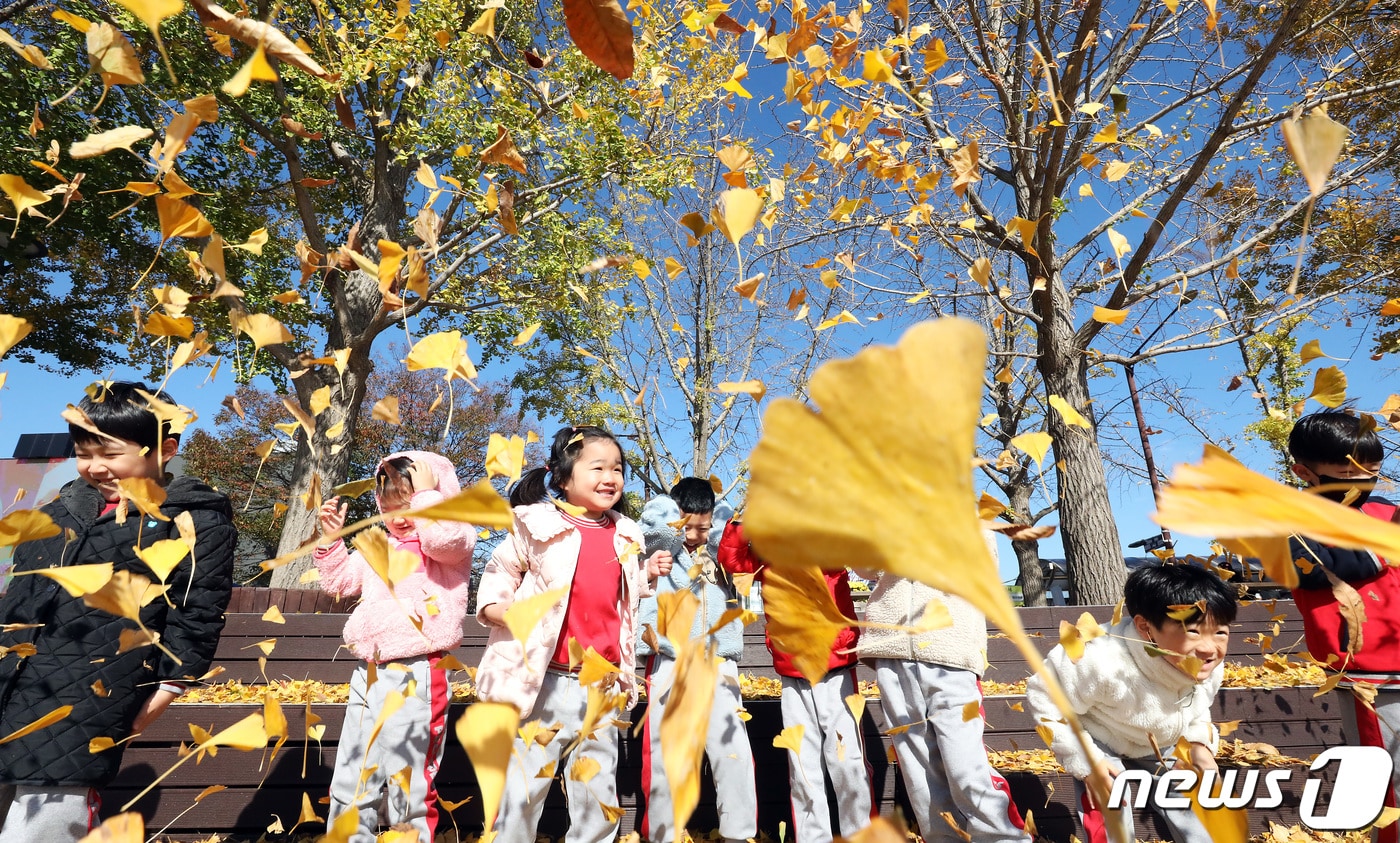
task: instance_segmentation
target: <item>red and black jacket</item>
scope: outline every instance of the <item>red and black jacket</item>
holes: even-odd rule
[[[765,564],[755,553],[743,533],[740,521],[732,520],[725,526],[717,553],[719,565],[731,574],[757,574],[757,580],[761,583],[764,577]],[[838,635],[833,645],[827,669],[833,671],[851,667],[858,661],[856,649],[860,631],[854,627],[845,627]],[[823,569],[822,573],[834,602],[843,615],[849,618],[856,617],[850,589],[848,574],[845,569],[831,570]],[[803,678],[791,655],[776,646],[771,636],[766,634],[766,644],[773,658],[775,671],[781,675],[796,678]]]
[[[1295,603],[1303,619],[1306,644],[1311,655],[1331,668],[1345,673],[1348,681],[1400,686],[1400,569],[1370,551],[1338,548],[1300,537],[1290,539],[1290,550],[1295,560],[1305,560],[1314,566],[1305,573],[1305,565],[1299,565],[1299,585],[1292,591]],[[1361,596],[1366,616],[1361,629],[1361,644],[1357,651],[1349,655],[1346,651],[1349,627],[1322,567],[1353,587]],[[1388,522],[1395,515],[1397,506],[1387,501],[1374,498],[1361,507],[1362,512]]]

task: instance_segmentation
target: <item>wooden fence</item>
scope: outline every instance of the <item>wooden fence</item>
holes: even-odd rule
[[[284,704],[292,736],[275,761],[266,762],[267,753],[225,750],[197,765],[190,761],[138,804],[153,830],[172,822],[168,833],[184,837],[220,832],[255,841],[277,817],[289,830],[299,816],[304,792],[322,816],[343,713],[340,704],[314,704],[309,709],[327,728],[320,744],[306,739],[304,708]],[[294,592],[248,589],[237,594],[215,662],[228,671],[217,680],[312,679],[345,683],[357,662],[340,647],[344,605]],[[1284,754],[1306,758],[1340,741],[1338,714],[1331,696],[1314,697],[1315,688],[1225,689],[1215,702],[1216,721],[1241,721],[1231,739],[1274,744]],[[190,722],[214,732],[259,709],[250,705],[177,705],[127,750],[120,777],[104,794],[104,812],[112,813],[178,759],[179,744],[190,740]],[[788,820],[787,756],[771,744],[783,726],[777,700],[751,700],[745,705],[752,717],[748,725],[757,771],[761,829],[776,837],[779,823]],[[1072,833],[1084,839],[1072,813],[1073,781],[1066,775],[1007,774],[1020,811],[1033,812],[1042,837],[1067,842]],[[1259,635],[1271,635],[1282,650],[1301,637],[1301,624],[1291,602],[1245,606],[1232,637],[1232,662],[1260,663]],[[987,697],[987,747],[999,750],[1043,748],[1022,697]],[[902,809],[904,797],[896,766],[888,761],[888,739],[874,726],[879,700],[871,699],[862,725],[879,809],[886,814]],[[618,777],[624,832],[635,828],[644,800],[641,787],[641,743],[629,733],[622,740]],[[450,738],[438,781],[443,799],[454,803],[475,794],[475,780],[463,750]],[[1075,620],[1085,607],[1020,609],[1022,622],[1044,653],[1057,643],[1060,620]],[[1005,639],[991,639],[987,679],[1013,683],[1028,674],[1025,663]],[[746,629],[741,671],[760,676],[774,676],[759,624]],[[1295,824],[1304,771],[1296,770],[1282,808],[1250,818],[1256,833],[1270,821]],[[469,619],[462,644],[454,653],[465,665],[477,664],[486,634]],[[568,824],[558,781],[540,831],[558,837]],[[692,829],[709,831],[717,826],[708,776]],[[480,800],[472,799],[452,816],[464,831],[481,829]],[[287,622],[278,625],[261,619],[268,605],[279,605]],[[1137,828],[1140,839],[1152,839],[1153,821],[1144,815]],[[195,804],[195,796],[214,783],[226,787]],[[1108,622],[1112,607],[1088,607],[1098,620]],[[319,606],[322,614],[289,611],[290,606]],[[269,656],[257,645],[276,638]],[[453,721],[465,706],[454,705]],[[874,679],[863,666],[861,678]]]

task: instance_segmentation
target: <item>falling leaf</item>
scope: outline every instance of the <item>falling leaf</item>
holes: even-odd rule
[[[1116,257],[1120,258],[1130,253],[1132,249],[1126,237],[1110,226],[1106,232],[1110,241],[1113,251]]]
[[[501,476],[507,478],[511,484],[519,480],[524,466],[524,458],[525,440],[518,436],[505,437],[493,432],[488,439],[484,467],[489,477]]]
[[[972,280],[979,284],[984,289],[989,289],[990,277],[992,266],[990,259],[986,257],[979,257],[973,263],[969,269],[969,274]]]
[[[522,600],[514,602],[506,609],[504,617],[505,625],[515,639],[524,647],[531,633],[545,615],[570,593],[568,587],[562,587],[543,592]]]
[[[766,394],[766,386],[760,379],[752,379],[741,382],[721,382],[716,387],[716,391],[726,394],[732,394],[741,393],[750,395],[756,401],[761,401]]]
[[[831,650],[836,639],[853,621],[843,616],[834,603],[821,573],[814,567],[785,568],[771,567],[766,571],[763,587],[764,605],[769,634],[775,645],[791,655],[798,670],[811,682],[818,682],[827,673]],[[752,514],[745,522],[746,529],[753,525]],[[773,414],[771,407],[766,417]]]
[[[495,16],[497,9],[496,7],[488,7],[482,13],[468,29],[468,33],[489,38],[494,41],[496,39],[495,26]]]
[[[135,126],[126,126],[86,136],[84,140],[73,143],[70,147],[69,154],[74,160],[98,156],[117,149],[124,149],[132,153],[131,145],[152,136],[154,132],[150,128]]]
[[[774,748],[787,750],[800,755],[805,728],[802,724],[785,727],[773,740],[772,744]]]
[[[11,349],[29,335],[34,326],[27,319],[6,314],[0,314],[0,358],[4,357]],[[4,185],[4,177],[0,175],[0,188]]]
[[[1094,321],[1106,324],[1122,325],[1128,315],[1129,311],[1125,309],[1114,309],[1098,306],[1094,306],[1092,317]]]
[[[619,80],[625,81],[633,75],[634,63],[633,30],[617,0],[565,0],[563,4],[567,28],[574,43],[589,60]]]
[[[245,334],[252,340],[257,350],[269,345],[286,344],[293,342],[294,338],[290,331],[276,318],[264,313],[243,313],[236,311],[230,311],[230,318],[237,332]]]
[[[751,302],[754,301],[755,296],[760,285],[766,276],[765,273],[758,273],[735,285],[732,289],[742,297]]]
[[[320,66],[316,61],[277,28],[255,17],[235,15],[209,0],[190,0],[203,24],[216,32],[235,38],[258,51],[262,51],[309,74],[322,79],[331,79],[333,75]],[[165,0],[170,3],[179,2],[183,8],[183,0]],[[353,120],[347,128],[354,132]]]
[[[25,211],[47,202],[51,197],[39,191],[31,186],[20,176],[3,173],[0,177],[0,191],[3,191],[16,210],[16,219],[15,230],[17,233],[19,222]]]
[[[144,817],[138,812],[127,812],[110,817],[83,837],[76,843],[141,843],[145,838]]]
[[[399,399],[395,396],[387,396],[373,405],[371,414],[372,418],[394,425],[400,425],[399,406]]]
[[[1311,110],[1301,118],[1297,114],[1282,123],[1281,127],[1286,148],[1308,184],[1313,199],[1325,194],[1327,180],[1346,143],[1348,132],[1346,126],[1331,119],[1323,106]]]
[[[1300,351],[1301,362],[1305,365],[1316,359],[1330,357],[1322,351],[1320,344],[1320,340],[1315,339],[1306,343]]]
[[[1322,368],[1316,372],[1312,389],[1308,397],[1316,400],[1325,407],[1332,408],[1338,407],[1346,401],[1347,379],[1345,374],[1338,366]]]
[[[1036,462],[1038,467],[1042,466],[1045,457],[1053,441],[1049,433],[1042,431],[1037,431],[1016,436],[1009,441],[1012,446],[1031,456]]]
[[[473,766],[481,796],[486,829],[493,829],[506,781],[506,775],[520,718],[518,710],[512,705],[501,703],[478,702],[468,707],[455,726],[456,733]]]
[[[508,131],[505,127],[497,125],[497,140],[480,153],[480,159],[483,164],[498,164],[506,166],[519,172],[523,175],[527,173],[525,161],[513,142]]]
[[[0,42],[6,45],[27,62],[40,69],[53,71],[54,67],[39,47],[20,43],[7,32],[0,28]]]
[[[53,521],[51,517],[41,510],[15,510],[0,519],[0,547],[10,547],[28,541],[52,537],[62,533],[62,529]],[[88,566],[70,566],[53,570],[71,570],[76,567]],[[110,574],[110,563],[108,569]]]
[[[48,727],[63,720],[68,717],[74,706],[66,705],[57,708],[28,724],[3,737],[0,737],[0,745],[19,739]]]
[[[1051,394],[1049,398],[1049,404],[1060,416],[1062,420],[1066,425],[1092,429],[1092,425],[1089,421],[1064,399],[1060,396]]]
[[[519,347],[525,345],[531,340],[542,324],[541,322],[534,322],[522,330],[512,341],[512,346]]]
[[[163,583],[179,564],[190,552],[190,546],[181,539],[162,539],[144,548],[138,547],[134,549],[137,556],[156,576]]]
[[[719,200],[719,220],[725,236],[736,245],[743,236],[753,229],[763,208],[763,199],[755,190],[744,188],[732,188],[722,193]]]
[[[669,697],[661,719],[660,740],[667,748],[662,758],[667,781],[671,789],[674,829],[685,829],[700,797],[701,764],[705,753],[706,735],[719,679],[718,664],[709,647],[688,641],[676,659]]]

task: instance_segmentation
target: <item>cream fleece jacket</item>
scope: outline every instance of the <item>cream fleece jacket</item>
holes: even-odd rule
[[[1162,658],[1151,654],[1128,617],[1103,635],[1086,643],[1082,659],[1072,663],[1062,646],[1055,647],[1046,658],[1048,667],[1055,672],[1070,702],[1092,739],[1120,758],[1149,758],[1155,756],[1148,735],[1153,734],[1163,753],[1169,753],[1180,737],[1209,746],[1213,753],[1218,747],[1218,733],[1211,719],[1211,706],[1223,679],[1223,662],[1203,681],[1199,683]],[[1027,697],[1037,722],[1045,724],[1053,735],[1052,751],[1068,773],[1079,779],[1088,778],[1093,762],[1084,756],[1072,732],[1046,691],[1044,680],[1036,674],[1027,681]],[[1104,756],[1095,746],[1095,761]]]

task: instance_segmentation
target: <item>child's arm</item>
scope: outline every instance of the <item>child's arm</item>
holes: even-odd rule
[[[1305,564],[1299,566],[1299,588],[1309,590],[1329,589],[1331,585],[1323,568],[1331,572],[1344,582],[1350,583],[1372,578],[1382,571],[1383,564],[1375,555],[1365,550],[1353,550],[1330,546],[1305,538],[1294,537],[1289,540],[1290,553],[1294,560],[1305,560]]]
[[[717,560],[721,567],[731,574],[754,574],[762,565],[753,554],[745,537],[740,522],[730,521],[725,526],[718,545]]]
[[[510,606],[523,579],[524,564],[519,554],[516,536],[512,533],[495,549],[486,565],[478,587],[477,602],[477,620],[484,626],[504,626],[504,613]]]
[[[1094,765],[1103,757],[1094,746],[1095,755],[1091,758],[1085,756],[1071,727],[1064,721],[1064,717],[1049,695],[1045,681],[1038,675],[1032,675],[1027,682],[1026,695],[1037,725],[1045,725],[1051,734],[1051,748],[1056,758],[1069,775],[1085,781],[1094,773]],[[1098,683],[1095,667],[1088,652],[1078,663],[1071,662],[1061,647],[1057,646],[1046,657],[1047,668],[1056,675],[1075,713],[1084,714],[1092,708],[1094,701],[1094,690]]]
[[[210,669],[225,621],[225,614],[232,592],[236,529],[225,515],[208,510],[191,511],[196,540],[191,554],[179,563],[167,581],[169,588],[164,597],[174,605],[167,610],[163,628],[156,630],[164,647],[152,678],[160,683],[159,688],[137,713],[149,723],[176,697],[183,693],[185,681],[203,676]]]
[[[363,578],[368,567],[358,553],[350,553],[342,539],[336,539],[330,543],[319,544],[313,555],[313,561],[320,574],[319,586],[327,592],[343,596],[354,597],[361,593]],[[319,515],[321,535],[326,536],[338,531],[343,527],[348,504],[342,504],[338,495],[323,503]]]
[[[424,555],[438,562],[456,565],[470,565],[477,537],[477,527],[465,522],[413,518],[413,522]],[[409,509],[420,509],[432,506],[446,499],[437,486],[437,479],[432,470],[425,462],[417,461],[411,466],[408,473],[414,489]]]

